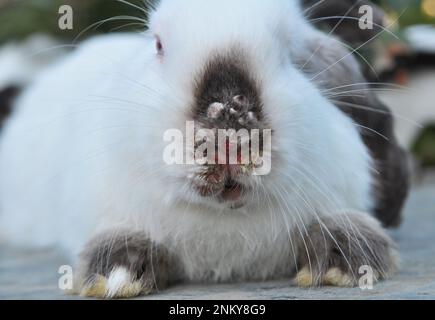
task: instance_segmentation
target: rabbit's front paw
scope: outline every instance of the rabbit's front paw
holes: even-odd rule
[[[131,298],[152,293],[166,287],[168,282],[168,267],[169,255],[166,249],[154,243],[141,233],[122,233],[118,232],[106,233],[89,241],[80,258],[79,273],[79,280],[76,284],[76,293],[86,297],[114,299],[121,298]]]
[[[393,242],[376,220],[367,215],[358,213],[349,213],[324,218],[312,223],[307,229],[307,233],[301,240],[298,245],[299,259],[298,263],[299,271],[296,276],[296,282],[301,287],[324,286],[353,287],[358,285],[360,279],[370,271],[373,283],[387,278],[397,269],[397,256]]]
[[[116,299],[127,298],[131,298],[150,293],[153,291],[152,286],[148,286],[140,280],[135,280],[134,276],[130,271],[123,267],[115,267],[108,276],[106,276],[95,274],[88,278],[81,288],[80,295],[87,297]]]

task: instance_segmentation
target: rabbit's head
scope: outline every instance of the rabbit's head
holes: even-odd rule
[[[322,39],[319,32],[308,23],[297,1],[281,0],[268,1],[260,0],[163,0],[152,14],[150,20],[149,32],[154,38],[154,61],[159,80],[166,84],[167,96],[163,98],[168,106],[160,108],[165,115],[160,117],[168,126],[167,130],[176,129],[182,130],[183,138],[176,140],[177,134],[166,134],[166,141],[171,141],[171,148],[166,153],[167,158],[173,156],[172,160],[167,161],[168,193],[187,201],[219,208],[231,208],[236,209],[270,202],[271,197],[289,190],[291,185],[297,185],[301,171],[316,175],[310,163],[324,161],[328,153],[319,137],[324,136],[324,125],[335,121],[331,117],[333,107],[303,67],[312,65],[310,58],[317,40]],[[329,47],[324,45],[321,50],[323,55]],[[337,52],[335,43],[331,48],[332,53]]]

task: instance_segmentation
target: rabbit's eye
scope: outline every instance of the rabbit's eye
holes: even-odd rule
[[[155,42],[157,54],[160,56],[163,56],[164,54],[164,50],[162,42],[159,36],[156,36],[156,42]]]

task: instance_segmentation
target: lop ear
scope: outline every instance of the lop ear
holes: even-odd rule
[[[367,83],[354,56],[349,51],[333,38],[317,31],[317,36],[306,40],[305,49],[299,57],[295,57],[295,61],[308,76],[319,88],[323,90],[326,97],[358,125],[363,139],[375,161],[376,169],[375,182],[377,198],[373,212],[385,227],[397,227],[401,221],[401,211],[408,194],[409,186],[409,168],[407,155],[402,149],[397,142],[394,131],[394,118],[389,108],[382,103]]]
[[[315,27],[322,27],[330,30],[334,30],[334,34],[342,39],[351,45],[359,45],[367,41],[381,31],[384,21],[385,16],[383,10],[369,0],[322,0],[302,0],[302,4],[306,11],[306,15]],[[363,28],[360,25],[361,22],[371,22],[365,19],[372,20],[373,23],[369,25],[365,24]],[[371,9],[368,13],[366,9]]]

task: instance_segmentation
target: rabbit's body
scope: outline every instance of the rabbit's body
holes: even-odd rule
[[[165,281],[230,281],[270,279],[292,275],[297,269],[306,267],[300,258],[316,238],[305,239],[312,224],[321,225],[324,237],[334,239],[332,246],[346,246],[333,230],[344,221],[348,236],[360,239],[358,248],[381,248],[383,259],[379,275],[386,276],[393,268],[389,239],[370,215],[374,207],[372,160],[353,121],[327,100],[310,78],[301,72],[292,60],[306,37],[320,35],[306,24],[298,7],[286,1],[276,1],[267,13],[263,1],[250,2],[250,14],[264,14],[267,22],[241,27],[227,38],[229,30],[197,30],[197,35],[183,38],[178,29],[165,34],[164,21],[170,20],[176,25],[177,13],[183,17],[175,1],[164,1],[152,20],[151,31],[161,36],[165,47],[165,56],[157,56],[151,32],[144,35],[112,35],[92,40],[67,59],[41,74],[17,102],[15,112],[5,126],[0,148],[0,173],[1,233],[15,243],[45,246],[60,245],[75,257],[93,236],[82,256],[79,288],[85,296],[130,296],[149,290],[145,272],[136,279],[134,265],[125,264],[125,254],[136,249],[140,258],[155,247],[158,257],[151,263],[154,281],[158,272]],[[264,120],[273,129],[272,172],[264,177],[239,177],[245,185],[236,210],[232,201],[224,201],[213,196],[197,194],[190,179],[205,167],[197,165],[168,165],[163,162],[164,149],[169,144],[163,140],[165,131],[175,128],[185,132],[186,122],[203,116],[192,113],[196,89],[206,64],[211,71],[213,62],[222,55],[249,67],[240,72],[246,72],[257,86]],[[295,16],[283,30],[277,27],[277,38],[285,30],[305,30],[288,38],[288,54],[272,50],[275,39],[267,38],[270,20],[283,19],[281,11]],[[124,248],[113,253],[105,271],[100,258],[102,248]],[[208,13],[194,21],[186,19],[184,33],[191,25],[214,17]],[[202,10],[201,1],[190,0],[186,7]],[[244,0],[234,8],[243,19]],[[209,2],[210,10],[230,3]],[[141,260],[141,270],[148,270],[145,256]],[[96,290],[94,285],[104,281],[104,289]],[[310,283],[328,282],[317,278]],[[338,223],[329,225],[328,218]],[[285,21],[273,21],[278,26]]]

